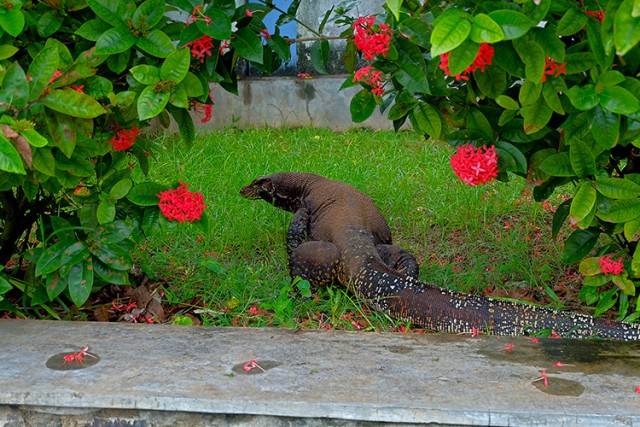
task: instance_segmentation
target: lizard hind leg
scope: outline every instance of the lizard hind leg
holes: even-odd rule
[[[289,268],[291,277],[300,277],[309,281],[315,287],[324,286],[338,281],[339,275],[340,258],[341,256],[338,248],[335,244],[325,241],[310,241],[298,245],[292,252],[289,259]]]
[[[419,274],[419,266],[414,256],[406,250],[396,245],[380,244],[376,246],[376,248],[380,256],[386,265],[410,277],[417,279]]]

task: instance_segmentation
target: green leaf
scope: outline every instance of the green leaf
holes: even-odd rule
[[[556,34],[559,36],[569,36],[574,34],[580,31],[585,27],[588,18],[586,14],[581,10],[577,8],[573,7],[569,7],[563,16],[558,23],[556,30]]]
[[[350,111],[353,123],[361,123],[370,117],[375,109],[376,104],[375,101],[374,96],[368,89],[363,89],[356,94],[352,99],[350,103]]]
[[[623,229],[624,235],[627,241],[632,241],[640,231],[640,217],[630,221],[625,222]]]
[[[614,284],[625,294],[631,296],[635,296],[635,292],[636,290],[634,282],[629,279],[628,277],[624,277],[619,275],[613,275],[611,279]]]
[[[68,280],[68,276],[61,277],[60,272],[56,270],[50,273],[46,276],[46,280],[45,284],[47,295],[50,301],[51,301],[55,298],[67,288]]]
[[[602,219],[614,223],[622,223],[633,220],[640,217],[640,199],[636,198],[637,199],[623,199],[604,202],[599,204],[598,209],[597,216]]]
[[[103,107],[93,98],[85,94],[79,93],[72,89],[65,88],[50,91],[42,100],[42,104],[51,109],[58,112],[64,113],[71,116],[81,118],[94,118],[106,113]]]
[[[142,64],[130,68],[130,72],[137,81],[145,85],[155,85],[161,81],[160,72],[160,68],[150,65]]]
[[[263,60],[263,46],[257,34],[249,28],[245,27],[238,30],[235,34],[231,42],[231,47],[242,57],[248,60],[261,64]]]
[[[58,67],[58,62],[59,58],[57,48],[44,48],[38,53],[29,66],[28,73],[31,79],[30,86],[30,101],[33,101],[39,98],[47,86]]]
[[[569,237],[566,241],[561,256],[561,261],[567,264],[573,263],[579,261],[583,258],[588,255],[598,241],[599,232],[588,229],[576,229]]]
[[[127,195],[133,186],[133,182],[130,178],[126,178],[119,181],[113,186],[109,192],[109,196],[114,199],[117,200],[121,199]]]
[[[130,190],[126,197],[131,202],[139,206],[157,206],[159,202],[158,194],[168,189],[167,186],[152,182],[147,182],[145,183],[137,184]]]
[[[103,33],[97,40],[95,48],[95,53],[99,55],[106,54],[115,54],[123,52],[131,48],[136,43],[136,37],[131,33],[127,27],[123,26],[119,26],[110,29]]]
[[[509,96],[505,95],[500,95],[495,98],[496,103],[501,107],[508,110],[518,110],[520,107],[519,103],[515,100]]]
[[[548,26],[544,28],[537,27],[532,29],[530,33],[532,40],[542,48],[546,56],[552,58],[561,64],[565,59],[565,46],[561,39],[556,34],[552,27]]]
[[[575,176],[575,174],[570,161],[568,152],[562,152],[547,157],[540,163],[539,168],[544,172],[552,176],[565,177],[571,177]]]
[[[199,20],[195,23],[200,31],[216,40],[226,40],[231,38],[231,30],[232,30],[230,18],[223,12],[217,8],[213,7],[209,7],[206,11],[205,15],[210,18],[210,22],[206,23],[205,21]],[[254,37],[259,40],[259,38],[254,32]]]
[[[463,73],[474,61],[479,51],[479,44],[467,39],[459,46],[451,51],[449,57],[449,71],[451,75],[455,76]]]
[[[16,61],[7,67],[6,72],[0,86],[0,111],[3,111],[7,108],[1,104],[11,105],[18,110],[25,108],[29,99],[29,85],[24,71]]]
[[[442,131],[442,121],[438,112],[434,107],[427,103],[421,101],[411,110],[409,117],[414,128],[431,137],[436,138],[440,138]]]
[[[585,111],[590,110],[598,104],[600,99],[599,95],[595,91],[595,86],[590,84],[583,86],[576,85],[571,87],[566,93],[573,106],[580,110]]]
[[[527,160],[523,153],[515,146],[507,142],[503,141],[496,141],[494,144],[496,148],[505,152],[509,154],[513,159],[515,164],[515,168],[513,172],[524,174],[526,173],[528,169]]]
[[[616,304],[618,297],[617,293],[618,289],[613,288],[603,294],[602,294],[594,312],[594,317],[598,317],[610,309]]]
[[[160,70],[160,76],[162,80],[167,80],[175,82],[177,84],[184,80],[189,70],[191,54],[189,49],[183,48],[175,51],[168,56],[163,63]]]
[[[115,284],[129,284],[129,279],[128,275],[126,271],[120,271],[114,270],[110,268],[98,259],[93,259],[93,269],[95,274],[101,279],[108,283]]]
[[[129,63],[131,57],[131,53],[130,49],[115,55],[110,55],[107,59],[107,65],[110,70],[115,73],[120,74],[125,71]]]
[[[552,224],[552,237],[554,240],[557,239],[558,234],[560,231],[565,221],[569,216],[570,212],[570,206],[573,200],[567,200],[560,204],[554,214]]]
[[[33,165],[34,169],[45,174],[49,176],[54,176],[56,172],[55,167],[55,159],[50,149],[39,149],[33,151]]]
[[[25,25],[25,20],[23,12],[19,8],[15,8],[11,10],[4,9],[4,13],[0,14],[0,28],[1,28],[12,37],[18,37],[23,30]]]
[[[120,220],[115,221],[99,227],[94,233],[91,233],[91,237],[95,239],[106,240],[110,241],[112,243],[118,243],[123,241],[132,234],[134,227],[133,225],[130,225],[125,222]]]
[[[587,71],[593,67],[596,62],[593,53],[589,52],[582,52],[578,53],[567,54],[565,57],[565,63],[566,61],[565,70],[567,75],[578,74]]]
[[[153,56],[161,58],[165,58],[176,50],[170,37],[162,31],[157,29],[151,31],[136,39],[135,45],[145,52]]]
[[[161,221],[160,217],[161,213],[159,209],[147,209],[144,213],[141,223],[141,227],[145,235],[148,236],[158,235],[162,230]]]
[[[93,264],[92,258],[88,258],[85,262],[78,263],[72,266],[68,276],[68,288],[71,301],[78,307],[80,307],[89,299],[93,286],[94,279]]]
[[[91,41],[96,42],[100,37],[103,33],[112,28],[108,23],[100,19],[93,19],[87,21],[78,28],[75,33],[76,34],[85,39]]]
[[[594,155],[589,147],[585,143],[577,139],[572,141],[569,150],[571,164],[576,176],[582,178],[586,176],[593,175],[596,173],[596,167]]]
[[[315,70],[322,74],[328,74],[326,67],[329,58],[329,54],[330,46],[328,40],[323,39],[321,40],[316,40],[312,45],[310,49],[311,62]]]
[[[192,117],[186,110],[177,108],[171,108],[171,106],[168,106],[171,114],[175,120],[179,127],[180,135],[184,142],[188,145],[192,143],[195,137],[195,130]]]
[[[583,220],[591,213],[595,206],[597,193],[593,185],[590,181],[583,181],[579,186],[572,201],[570,209],[570,216],[575,222],[579,222]]]
[[[62,257],[68,248],[76,243],[74,240],[62,239],[44,250],[36,263],[35,276],[44,276],[62,267],[63,263]]]
[[[616,178],[602,177],[597,179],[596,184],[596,189],[604,196],[614,199],[632,199],[640,196],[640,185],[639,185],[628,179],[622,178]]]
[[[487,14],[480,13],[472,17],[472,28],[469,36],[471,40],[477,43],[495,43],[505,39],[505,34],[501,27],[491,18]]]
[[[618,56],[619,55],[626,55],[640,40],[640,16],[633,14],[634,6],[638,2],[633,0],[624,0],[620,5],[615,15],[614,30],[614,40]]]
[[[588,257],[590,258],[585,258],[580,262],[579,269],[580,274],[587,276],[594,276],[601,273],[601,268],[598,261],[598,257]]]
[[[115,219],[116,210],[115,205],[113,202],[107,199],[105,199],[100,201],[96,213],[98,222],[101,224],[109,223]]]
[[[390,120],[397,120],[402,118],[408,114],[411,109],[417,105],[419,101],[408,91],[402,91],[396,96],[395,101],[389,111],[387,118]]]
[[[89,257],[90,253],[84,241],[76,241],[64,250],[63,254],[61,256],[61,264],[69,266],[85,260]]]
[[[544,73],[546,56],[544,51],[535,41],[514,42],[514,45],[518,53],[525,65],[525,75],[527,79],[536,83],[541,82]]]
[[[278,35],[274,34],[269,38],[266,39],[267,45],[284,61],[289,61],[291,58],[291,49],[289,43],[282,37]]]
[[[413,43],[426,49],[430,48],[430,35],[431,31],[428,25],[420,19],[411,17],[404,20],[398,25],[398,31],[409,39]]]
[[[19,130],[20,135],[24,137],[31,146],[36,147],[43,147],[47,145],[49,141],[45,137],[40,134],[34,129]]]
[[[494,65],[487,65],[484,72],[478,70],[474,71],[473,76],[478,86],[482,93],[491,98],[494,98],[505,92],[507,88],[507,79],[506,72],[501,67]]]
[[[404,0],[386,0],[386,4],[389,10],[394,16],[397,21],[401,20],[400,19],[400,9],[402,5],[403,1]]]
[[[59,30],[62,24],[62,20],[60,16],[57,12],[51,10],[43,14],[42,14],[38,20],[36,28],[38,33],[40,37],[46,38],[52,35]]]
[[[450,51],[461,45],[467,38],[471,31],[471,24],[469,20],[469,15],[460,9],[459,13],[450,13],[437,22],[430,38],[431,46],[432,44],[431,53],[432,57],[438,56],[442,54]]]
[[[534,23],[524,14],[513,10],[504,9],[498,10],[489,13],[489,17],[499,25],[504,33],[506,41],[507,40],[517,39],[527,33]]]
[[[539,100],[542,89],[542,84],[528,79],[523,82],[523,83],[518,94],[520,104],[524,106],[531,105]]]
[[[399,60],[397,65],[401,68],[396,73],[395,77],[401,85],[403,85],[406,90],[416,93],[422,93],[431,94],[430,89],[425,70],[413,63],[407,60]]]
[[[140,120],[146,120],[156,116],[164,109],[168,102],[170,97],[170,93],[164,92],[156,92],[153,86],[148,86],[143,89],[137,101],[138,115]]]
[[[11,173],[26,174],[23,164],[22,159],[20,155],[12,143],[0,134],[0,170]]]
[[[537,101],[530,105],[526,105],[521,108],[520,111],[524,119],[524,130],[527,135],[534,134],[544,128],[548,123],[551,118],[553,111],[546,103],[543,97],[539,97]]]
[[[19,51],[20,50],[16,47],[11,45],[3,44],[4,45],[0,45],[0,60],[4,60],[9,58]]]
[[[87,5],[103,20],[115,27],[116,26],[126,26],[128,18],[131,18],[131,14],[127,8],[127,2],[119,0],[86,0]]]
[[[133,27],[139,30],[147,31],[159,23],[165,12],[165,0],[146,0],[137,8],[132,17],[132,23]]]
[[[640,101],[631,92],[624,88],[617,86],[606,86],[600,95],[600,105],[608,111],[624,115],[630,115],[640,111]]]
[[[126,271],[130,270],[133,264],[130,254],[118,244],[105,240],[96,240],[88,239],[90,252],[109,268],[118,271]]]

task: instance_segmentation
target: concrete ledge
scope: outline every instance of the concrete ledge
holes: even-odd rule
[[[89,425],[319,425],[362,426],[375,422],[471,425],[640,426],[640,395],[634,391],[640,383],[640,344],[542,339],[538,344],[526,338],[466,337],[443,335],[392,334],[191,327],[70,322],[0,320],[0,426]],[[94,364],[67,363],[62,370],[48,368],[62,352],[79,351],[85,346],[100,359]],[[245,372],[243,365],[253,359],[262,367]],[[544,368],[549,384],[536,380]],[[573,365],[553,368],[556,362]]]

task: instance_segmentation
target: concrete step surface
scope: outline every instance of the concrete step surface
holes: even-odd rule
[[[0,427],[65,425],[120,426],[222,425],[271,426],[368,426],[383,423],[437,425],[640,426],[640,343],[592,341],[428,334],[321,331],[302,331],[262,328],[222,328],[135,324],[14,320],[0,320]],[[89,346],[83,360],[67,360],[63,357]]]

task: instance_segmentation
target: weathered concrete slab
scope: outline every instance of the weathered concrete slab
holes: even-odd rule
[[[542,339],[538,344],[526,338],[466,337],[443,335],[392,334],[191,327],[70,322],[0,320],[0,425],[44,425],[35,421],[48,417],[75,417],[77,425],[112,425],[116,417],[130,419],[129,425],[191,425],[197,420],[200,425],[291,425],[320,425],[364,425],[375,422],[469,425],[640,426],[640,395],[634,390],[640,383],[640,344]],[[79,369],[58,370],[47,368],[47,360],[61,353],[80,350],[85,346],[101,359],[96,364]],[[243,365],[254,359],[263,368],[244,372]],[[549,386],[536,380],[545,369]],[[552,367],[558,362],[575,366]],[[78,367],[72,361],[63,368]],[[99,423],[105,416],[111,423]]]
[[[311,79],[294,77],[280,77],[246,78],[238,81],[238,95],[231,94],[218,87],[212,92],[215,99],[211,120],[206,124],[200,124],[200,120],[195,119],[194,123],[202,130],[210,130],[233,126],[244,128],[267,127],[285,128],[306,127],[326,128],[336,131],[343,131],[357,127],[376,129],[392,129],[392,123],[376,109],[371,117],[362,123],[354,124],[351,119],[349,107],[351,99],[363,87],[357,86],[338,90],[348,75],[336,75],[338,76],[315,77]]]

